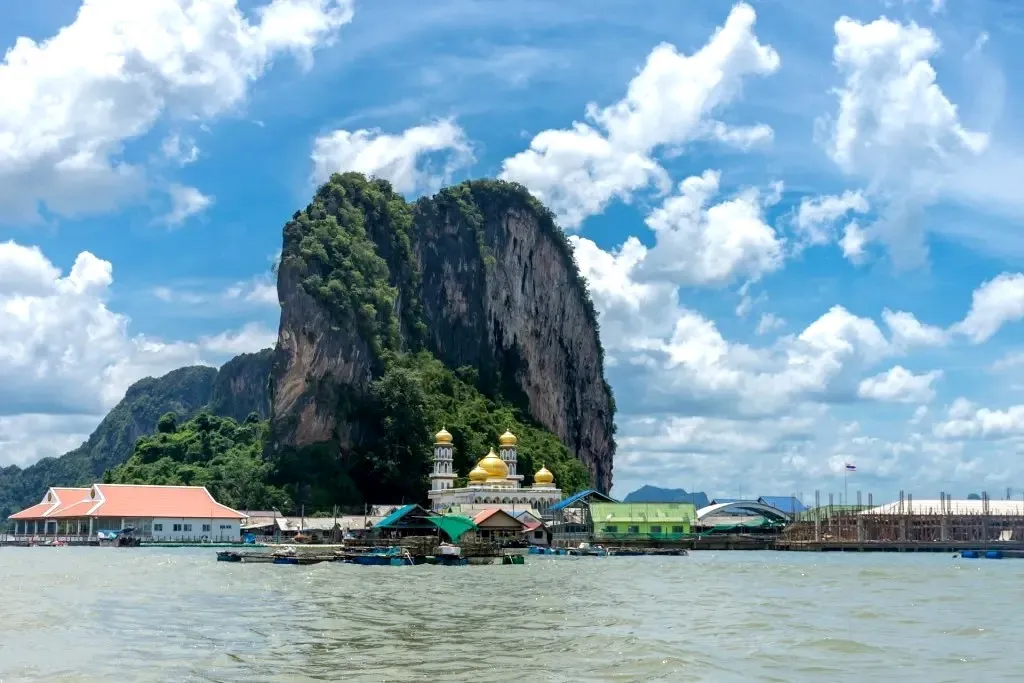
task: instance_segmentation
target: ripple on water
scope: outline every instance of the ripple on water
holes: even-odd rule
[[[963,572],[943,557],[878,555],[836,556],[771,553],[695,553],[683,558],[528,558],[526,566],[388,568],[323,565],[304,567],[217,563],[210,550],[4,549],[0,553],[0,579],[5,587],[0,633],[0,680],[151,681],[325,681],[348,680],[473,681],[775,681],[860,680],[912,671],[914,680],[953,680],[950,671],[984,670],[987,680],[1011,680],[1022,662],[1011,624],[1024,593],[1024,563],[991,563]]]

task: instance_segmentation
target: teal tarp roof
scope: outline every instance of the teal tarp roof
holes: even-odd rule
[[[435,516],[429,517],[427,521],[432,523],[447,534],[455,543],[466,532],[473,529],[477,529],[477,526],[473,520],[465,516],[459,515],[446,515],[442,516]]]
[[[392,526],[406,515],[419,507],[417,504],[409,504],[399,508],[383,519],[376,524],[375,523],[375,528],[386,528]]]

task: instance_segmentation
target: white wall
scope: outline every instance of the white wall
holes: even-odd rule
[[[207,518],[189,519],[153,518],[152,539],[156,541],[197,541],[205,539],[211,542],[240,542],[240,519],[213,519]]]

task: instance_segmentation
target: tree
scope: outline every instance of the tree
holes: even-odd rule
[[[157,432],[164,434],[174,434],[177,430],[177,415],[172,412],[168,412],[159,419],[157,425]]]

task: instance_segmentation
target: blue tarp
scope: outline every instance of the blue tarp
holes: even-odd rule
[[[576,503],[583,499],[591,496],[595,497],[604,502],[609,502],[614,503],[619,502],[612,498],[595,490],[583,490],[551,506],[551,510],[560,510]]]
[[[763,496],[757,499],[760,503],[773,507],[789,514],[794,514],[806,511],[808,508],[800,502],[798,498],[791,496]]]

